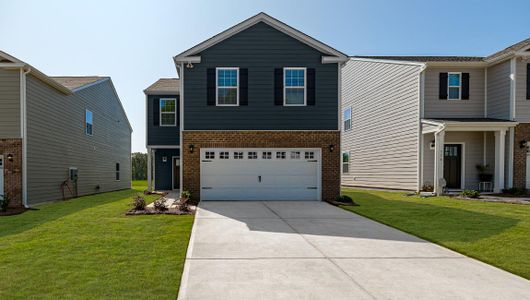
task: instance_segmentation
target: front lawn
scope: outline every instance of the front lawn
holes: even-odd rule
[[[415,196],[405,196],[404,193],[351,189],[343,189],[343,193],[353,198],[361,206],[351,206],[343,208],[441,245],[524,277],[530,280],[530,205],[513,204],[458,200],[447,197],[420,198]]]
[[[142,299],[175,299],[177,295],[187,247],[194,216],[157,215],[141,216],[124,216],[125,211],[130,208],[131,197],[145,188],[145,182],[134,182],[133,189],[101,194],[37,206],[39,210],[29,211],[17,216],[0,217],[0,299],[20,298],[57,299],[101,299],[105,298]],[[154,200],[154,196],[150,196],[147,200]]]

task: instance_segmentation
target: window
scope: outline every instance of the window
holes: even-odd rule
[[[229,152],[220,152],[219,158],[222,159],[229,159]]]
[[[93,134],[93,115],[92,111],[86,110],[85,117],[85,131],[86,135],[88,135],[92,136]]]
[[[272,152],[262,152],[262,159],[271,159],[272,157]]]
[[[352,110],[351,108],[347,108],[343,113],[343,130],[346,131],[350,130],[351,128],[351,124]]]
[[[283,152],[276,152],[276,159],[286,159],[286,152],[282,151]]]
[[[218,106],[235,106],[239,105],[239,68],[217,68],[216,73],[216,81],[217,85],[216,92],[216,102]]]
[[[118,181],[120,180],[120,164],[118,163],[115,164],[115,169],[116,173],[115,176],[115,180]]]
[[[284,68],[284,105],[289,106],[302,106],[306,105],[306,68]]]
[[[257,152],[248,152],[248,159],[257,159]]]
[[[314,152],[310,151],[312,152],[305,152],[305,159],[314,159]]]
[[[243,159],[243,152],[234,152],[234,159]]]
[[[349,173],[349,162],[350,156],[349,152],[343,152],[342,155],[342,172],[345,173]]]
[[[215,159],[215,152],[206,152],[205,155],[205,159]]]
[[[448,100],[460,100],[461,98],[461,73],[448,73]]]
[[[160,126],[176,126],[176,99],[160,99]]]
[[[300,153],[300,151],[292,151],[291,154],[291,159],[299,159],[301,158]]]

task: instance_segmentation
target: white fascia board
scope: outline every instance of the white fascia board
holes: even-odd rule
[[[332,64],[344,62],[348,60],[349,59],[344,57],[328,56],[322,56],[321,63],[324,64]]]
[[[0,63],[0,68],[11,69],[11,68],[15,69],[19,69],[24,67],[26,65],[22,63]]]

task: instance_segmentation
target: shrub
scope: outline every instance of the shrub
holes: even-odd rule
[[[504,189],[501,191],[505,194],[519,196],[526,196],[528,193],[526,189],[523,188],[519,188],[513,187],[508,189]]]
[[[465,189],[467,190],[462,191],[461,196],[467,198],[479,198],[480,196],[480,192],[476,190],[471,190]]]
[[[423,184],[421,191],[424,192],[433,192],[434,190],[434,186],[429,183],[424,183],[426,184]]]
[[[146,206],[146,202],[144,198],[139,194],[133,198],[133,201],[132,206],[133,206],[135,210],[144,210]]]
[[[165,201],[161,200],[157,200],[153,203],[155,210],[160,211],[166,211],[168,209],[165,203]]]
[[[7,195],[0,195],[0,211],[4,212],[6,211],[10,201]]]
[[[345,203],[352,203],[353,201],[354,200],[350,197],[346,195],[339,195],[341,196],[337,196],[336,201],[336,202]]]

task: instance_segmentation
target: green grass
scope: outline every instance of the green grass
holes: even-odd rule
[[[145,182],[133,182],[133,189],[82,197],[77,199],[41,205],[34,211],[28,211],[18,216],[0,217],[0,300],[17,298],[24,299],[110,299],[175,299],[178,292],[186,251],[194,216],[157,215],[143,216],[125,216],[132,196],[146,188]],[[147,201],[152,201],[156,198],[150,195]]]
[[[343,208],[441,245],[466,255],[480,260],[526,278],[530,280],[530,205],[522,205],[459,200],[445,197],[422,198],[414,196],[406,196],[402,193],[366,190],[344,189],[343,193],[353,198],[360,206]]]

